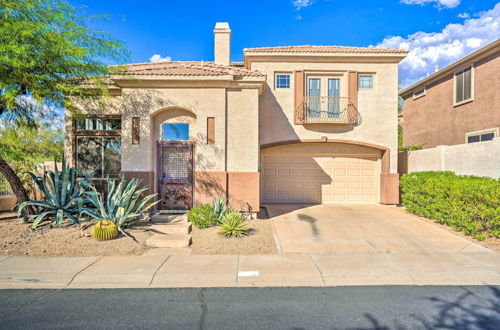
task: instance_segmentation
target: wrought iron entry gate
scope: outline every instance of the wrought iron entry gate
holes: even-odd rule
[[[188,141],[159,141],[157,145],[158,155],[157,153],[158,172],[158,190],[161,201],[159,204],[159,209],[166,210],[186,210],[192,208],[193,198],[193,164],[194,146],[192,142]]]

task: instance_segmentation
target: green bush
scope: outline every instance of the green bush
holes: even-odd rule
[[[402,203],[409,212],[435,220],[440,223],[449,225],[456,230],[461,231],[478,239],[483,239],[488,236],[495,237],[500,237],[500,181],[490,178],[470,176],[459,176],[451,172],[429,172],[408,173],[401,177]]]
[[[214,226],[220,221],[215,213],[213,205],[208,204],[204,204],[199,206],[193,207],[188,213],[188,219],[192,224],[198,228],[202,229]]]
[[[225,236],[234,237],[242,237],[248,234],[249,228],[244,224],[245,218],[242,214],[236,211],[230,211],[224,216],[219,227],[219,233]]]

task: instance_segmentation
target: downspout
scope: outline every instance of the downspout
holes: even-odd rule
[[[225,89],[225,119],[224,117],[225,123],[225,127],[224,134],[225,132],[224,159],[224,170],[226,178],[225,183],[226,184],[225,191],[226,199],[230,198],[229,197],[229,184],[228,163],[228,130],[229,126],[228,125],[228,102],[227,100],[228,96],[228,92],[226,87]]]

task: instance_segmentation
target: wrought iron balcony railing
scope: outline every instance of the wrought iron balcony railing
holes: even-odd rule
[[[296,111],[296,122],[300,124],[317,124],[324,123],[353,125],[358,125],[360,121],[360,116],[353,102],[348,97],[324,96],[309,96],[304,98],[303,102],[301,103]]]

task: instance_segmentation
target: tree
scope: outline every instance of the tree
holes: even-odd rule
[[[26,171],[37,172],[37,165],[43,162],[48,161],[61,160],[63,155],[64,134],[62,128],[53,125],[53,123],[45,122],[35,117],[36,128],[28,125],[5,125],[5,121],[0,120],[0,150],[0,157],[9,164],[12,169],[18,173]],[[33,192],[33,182],[29,176],[18,174],[23,184],[24,189],[31,193]]]
[[[74,98],[98,98],[108,95],[104,78],[123,68],[107,66],[103,61],[119,62],[127,59],[128,54],[122,43],[114,40],[109,33],[92,29],[86,25],[91,19],[107,17],[103,15],[88,17],[81,15],[78,10],[64,0],[0,0],[0,65],[0,117],[7,121],[21,125],[36,126],[35,118],[53,115],[47,109],[64,108],[76,114],[77,108],[73,102]],[[0,173],[6,177],[19,203],[27,201],[28,197],[20,179],[5,160],[0,156]],[[94,88],[90,90],[86,88],[90,82]]]

